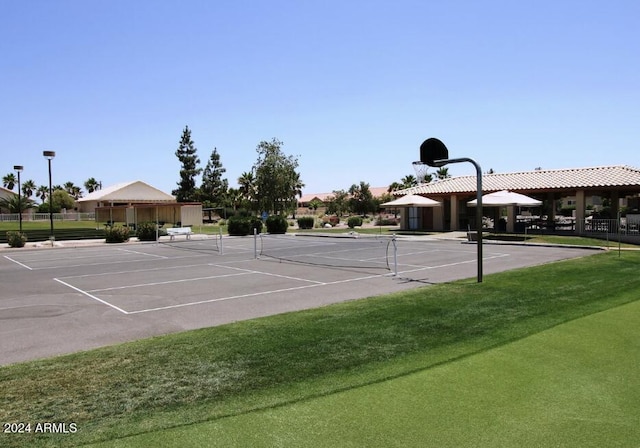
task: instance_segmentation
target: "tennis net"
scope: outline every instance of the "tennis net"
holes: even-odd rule
[[[395,239],[387,236],[331,237],[280,235],[259,235],[257,251],[259,256],[283,261],[313,265],[346,268],[362,268],[386,270],[393,269],[393,255]]]

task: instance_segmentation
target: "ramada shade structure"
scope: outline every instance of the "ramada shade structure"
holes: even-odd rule
[[[414,194],[408,194],[392,201],[381,204],[381,206],[386,207],[434,207],[441,206],[441,203],[423,196]]]
[[[533,207],[541,205],[542,201],[536,199],[522,194],[505,190],[504,190],[482,195],[482,206],[514,206]],[[477,199],[466,202],[470,206],[477,206]]]

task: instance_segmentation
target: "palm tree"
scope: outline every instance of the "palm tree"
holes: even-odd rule
[[[398,182],[392,182],[394,183],[390,184],[387,190],[388,193],[390,193],[394,191],[399,190],[403,188],[402,184]]]
[[[76,199],[76,200],[82,196],[80,187],[76,186],[73,182],[66,182],[64,185],[64,189],[68,194]]]
[[[442,180],[443,179],[450,178],[451,176],[448,172],[448,168],[446,167],[441,167],[437,170],[436,174],[437,178],[438,179]]]
[[[91,177],[84,182],[84,186],[87,192],[91,193],[99,189],[100,189],[100,184],[95,178]]]
[[[252,201],[256,197],[255,184],[256,179],[252,170],[248,172],[243,172],[238,179],[239,190],[243,198]]]
[[[225,195],[225,205],[230,206],[236,211],[238,207],[242,200],[242,194],[239,189],[233,188],[228,188]]]
[[[3,186],[9,190],[13,190],[14,187],[17,182],[17,179],[13,173],[9,173],[3,177]]]
[[[411,175],[407,175],[401,179],[402,188],[410,188],[418,185],[418,182],[415,176]]]
[[[0,198],[0,210],[8,210],[9,213],[19,213],[29,209],[34,206],[34,201],[29,198],[22,196],[14,195],[10,197]]]
[[[33,194],[36,189],[36,186],[33,180],[28,180],[23,183],[22,182],[21,189],[23,194],[28,198],[30,198]]]
[[[42,200],[43,205],[48,197],[49,191],[49,190],[48,186],[44,185],[42,185],[37,188],[36,193],[36,197],[37,197]]]

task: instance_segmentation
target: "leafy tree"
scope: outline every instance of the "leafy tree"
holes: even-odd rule
[[[351,211],[358,214],[365,215],[369,212],[375,211],[376,207],[373,196],[370,190],[370,185],[362,180],[359,185],[353,184],[348,191],[351,196],[349,203]]]
[[[3,186],[9,190],[13,190],[14,187],[17,182],[17,179],[15,175],[16,174],[10,173],[3,177]]]
[[[258,153],[258,160],[254,166],[258,207],[262,210],[276,214],[280,214],[295,207],[297,193],[303,186],[299,174],[296,170],[298,166],[298,161],[296,157],[285,155],[281,149],[283,143],[274,137],[270,142],[264,141],[260,142],[256,149]]]
[[[51,199],[52,205],[52,213],[59,213],[63,209],[73,209],[75,205],[75,200],[68,192],[63,189],[58,188],[58,189],[53,190]],[[43,201],[43,203],[38,207],[38,211],[44,213],[49,212],[49,201]]]
[[[36,189],[35,181],[31,180],[26,180],[28,181],[23,182],[21,186],[22,193],[28,198],[29,198],[34,195],[33,194]]]
[[[343,190],[334,190],[333,195],[327,198],[327,206],[326,210],[327,214],[334,214],[338,216],[342,216],[349,208],[349,193]]]
[[[91,193],[100,189],[101,185],[94,177],[91,177],[85,181],[83,185],[88,193]]]
[[[180,172],[180,182],[176,183],[179,187],[171,192],[175,195],[178,202],[193,202],[197,200],[198,194],[196,187],[195,177],[201,173],[202,169],[198,168],[200,161],[197,155],[197,150],[191,137],[191,132],[187,125],[183,131],[179,146],[175,153],[182,165]]]
[[[222,178],[222,174],[226,172],[220,161],[220,156],[215,147],[203,172],[202,183],[200,189],[201,197],[203,202],[208,202],[215,206],[223,204],[225,195],[228,188],[228,180]]]

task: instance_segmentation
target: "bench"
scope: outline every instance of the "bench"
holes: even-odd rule
[[[166,229],[167,233],[170,237],[170,240],[174,240],[175,236],[180,235],[185,235],[187,239],[190,239],[190,237],[193,233],[191,228],[189,227],[173,227],[175,228],[170,228]]]

